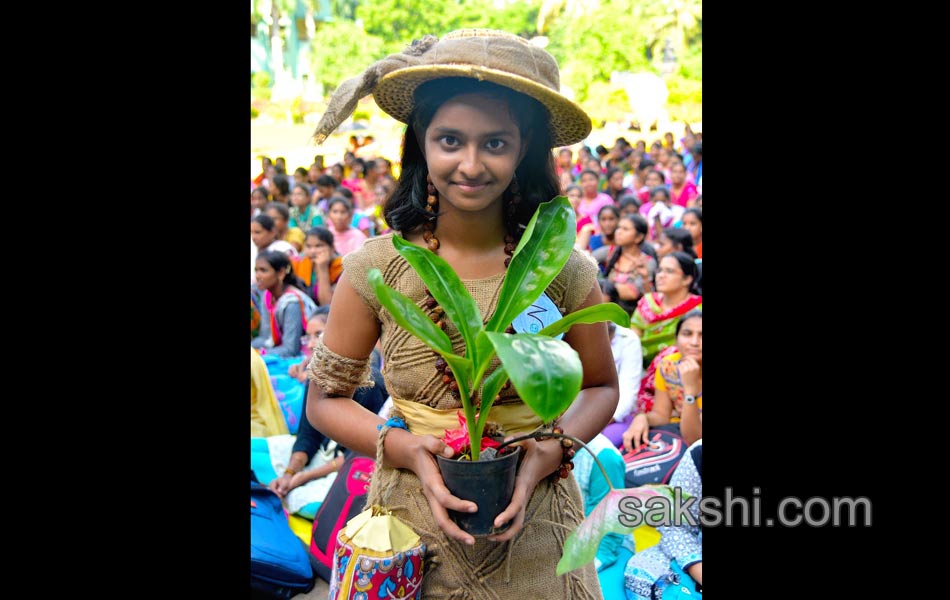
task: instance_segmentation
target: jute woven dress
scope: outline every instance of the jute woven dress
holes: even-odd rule
[[[583,504],[574,475],[553,484],[542,480],[529,500],[524,528],[508,543],[496,543],[477,536],[474,546],[466,546],[446,537],[435,523],[417,477],[411,471],[391,468],[377,464],[366,505],[381,504],[414,528],[427,545],[423,597],[429,599],[466,600],[470,599],[531,600],[546,598],[598,599],[602,597],[593,563],[559,577],[555,573],[565,539],[583,519]],[[367,240],[361,249],[344,257],[344,274],[381,323],[381,338],[386,386],[392,397],[415,402],[437,409],[461,408],[435,368],[436,354],[409,332],[399,327],[377,300],[367,281],[367,270],[376,267],[382,272],[385,283],[423,307],[425,299],[424,284],[411,267],[395,250],[390,234]],[[575,250],[560,273],[546,291],[555,305],[571,313],[585,299],[596,279],[597,266]],[[494,312],[504,273],[484,279],[463,281],[486,319]],[[462,338],[451,322],[446,330],[457,354],[465,348]],[[513,387],[502,393],[500,404],[521,403]]]

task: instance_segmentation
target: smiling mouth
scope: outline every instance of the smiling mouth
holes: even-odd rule
[[[476,191],[483,189],[489,185],[488,182],[455,182],[456,186],[463,191],[471,192]]]

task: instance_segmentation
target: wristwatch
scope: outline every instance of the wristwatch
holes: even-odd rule
[[[696,396],[692,395],[685,395],[684,400],[685,403],[690,404],[695,404],[696,402]]]

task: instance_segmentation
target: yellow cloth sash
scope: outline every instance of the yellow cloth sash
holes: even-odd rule
[[[448,409],[436,409],[419,403],[393,397],[394,411],[403,418],[412,433],[419,435],[430,434],[441,439],[446,430],[457,429],[459,425],[457,413],[461,412],[464,417],[464,411],[461,407]],[[488,421],[498,423],[504,430],[507,435],[517,435],[526,434],[534,431],[544,423],[522,402],[514,404],[493,405],[489,412]]]

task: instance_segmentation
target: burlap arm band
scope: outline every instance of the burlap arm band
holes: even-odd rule
[[[320,339],[315,347],[308,366],[308,378],[321,387],[328,396],[351,396],[357,387],[374,387],[374,382],[370,376],[370,358],[360,359],[354,359],[337,354],[326,347]]]

